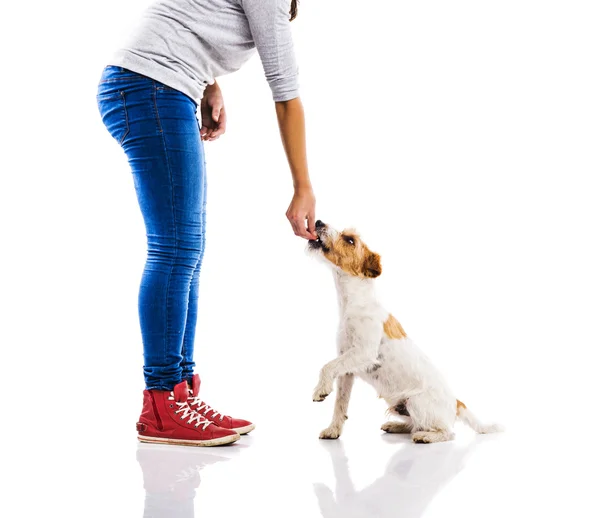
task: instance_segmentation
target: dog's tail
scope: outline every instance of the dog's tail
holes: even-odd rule
[[[459,400],[457,400],[457,409],[456,414],[459,419],[469,426],[476,432],[482,434],[501,432],[505,429],[499,424],[486,425],[482,424],[470,410]]]

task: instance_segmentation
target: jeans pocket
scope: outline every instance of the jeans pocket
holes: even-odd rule
[[[112,137],[121,145],[129,132],[129,124],[127,112],[125,91],[117,91],[108,93],[100,93],[96,96],[99,111],[103,122]]]

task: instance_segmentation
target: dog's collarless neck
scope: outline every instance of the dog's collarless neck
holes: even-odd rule
[[[342,307],[346,307],[354,305],[363,305],[368,302],[376,300],[373,280],[360,277],[354,277],[335,271],[334,276],[339,303]]]

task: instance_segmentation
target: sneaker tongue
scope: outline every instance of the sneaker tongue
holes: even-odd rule
[[[200,378],[199,374],[195,374],[192,378],[192,386],[191,388],[193,397],[197,397],[199,393],[200,387]]]
[[[187,382],[185,380],[178,384],[174,387],[173,392],[175,400],[179,402],[183,402],[187,401],[189,395]]]

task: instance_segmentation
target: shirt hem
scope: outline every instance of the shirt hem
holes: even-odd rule
[[[166,85],[179,91],[191,98],[194,103],[199,106],[204,94],[205,86],[192,80],[188,80],[182,72],[166,68],[151,60],[132,53],[126,50],[120,50],[113,55],[106,65],[119,66],[148,77]]]

